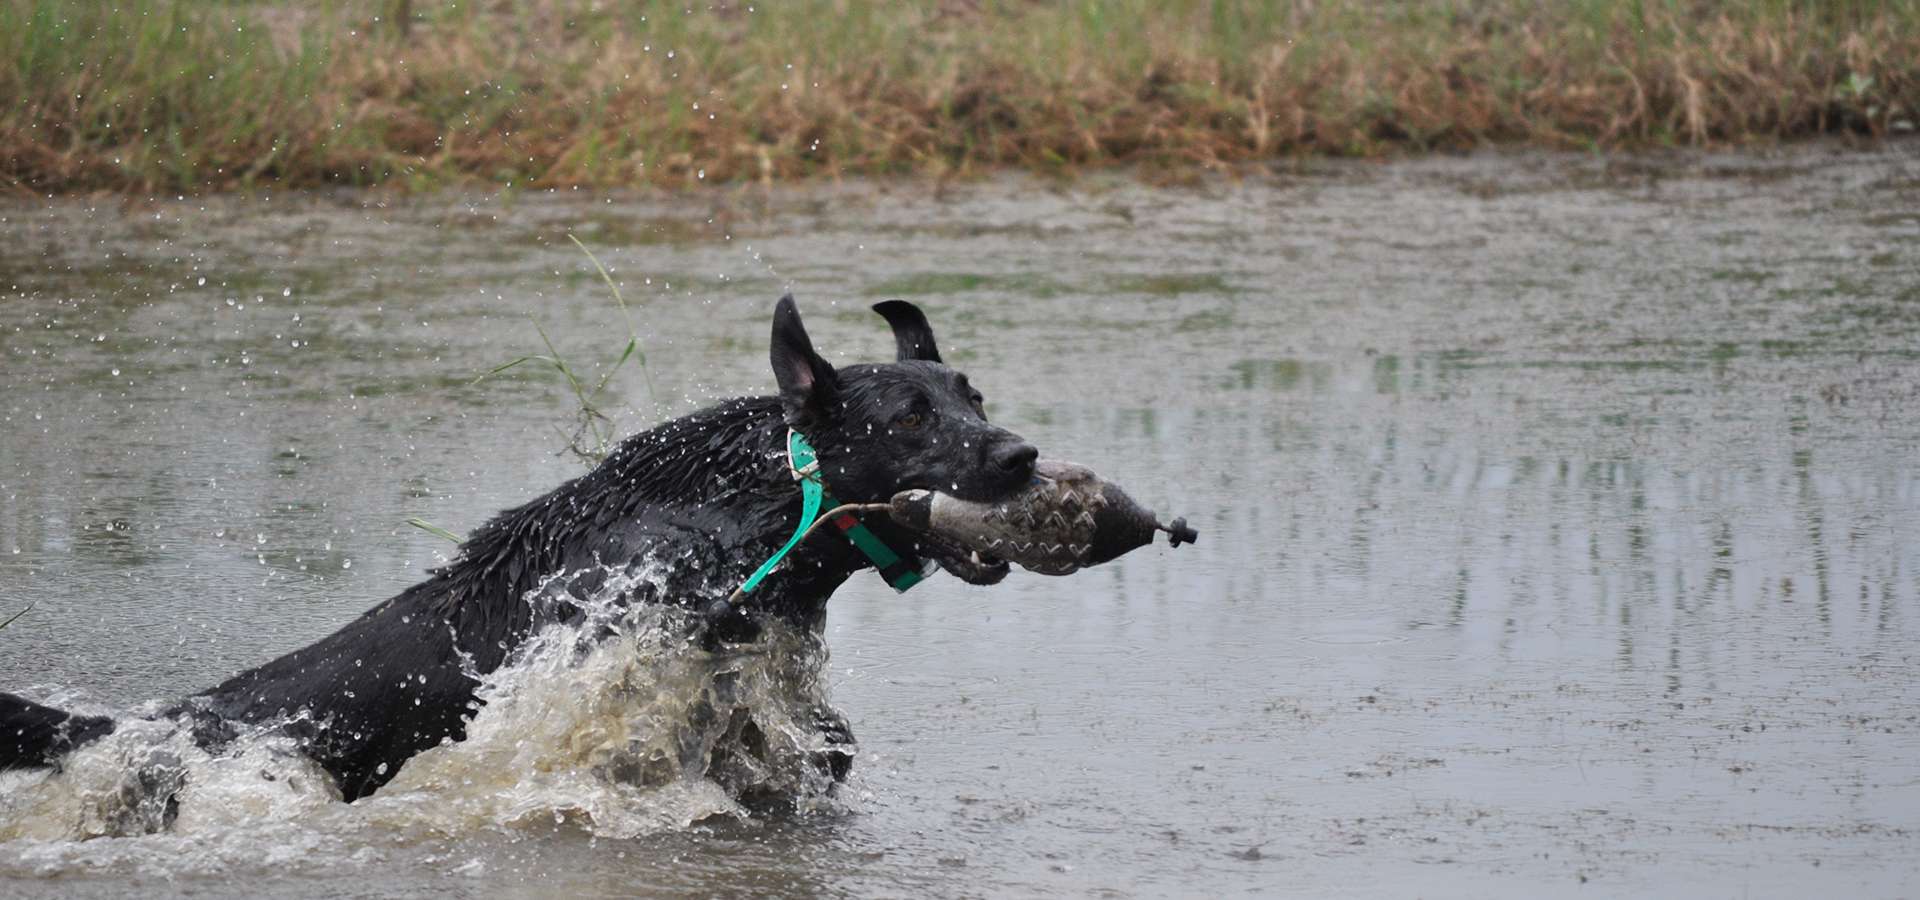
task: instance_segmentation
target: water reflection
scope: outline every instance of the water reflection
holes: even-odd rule
[[[1514,385],[1447,372],[1445,361],[1416,359],[1383,395],[1381,372],[1402,370],[1379,359],[1316,364],[1318,390],[1297,378],[1264,385],[1307,394],[1278,409],[1256,401],[1213,412],[1118,410],[1095,418],[1073,407],[1044,408],[1029,417],[1046,435],[1043,446],[1091,447],[1148,477],[1152,494],[1214,509],[1203,568],[1243,574],[1223,591],[1228,599],[1340,599],[1354,610],[1396,611],[1402,628],[1443,626],[1466,630],[1464,651],[1498,657],[1531,652],[1514,638],[1547,627],[1603,627],[1613,631],[1623,669],[1654,664],[1644,647],[1719,642],[1733,618],[1760,618],[1768,628],[1797,629],[1802,610],[1819,632],[1851,648],[1883,631],[1912,597],[1911,561],[1899,536],[1915,526],[1915,469],[1907,456],[1817,453],[1805,445],[1818,439],[1794,428],[1802,402],[1758,393],[1713,411],[1670,410],[1667,421],[1605,410],[1621,404],[1610,395],[1659,396],[1687,381],[1655,372],[1591,387],[1585,380]],[[1695,414],[1729,418],[1737,407],[1738,421],[1718,434],[1700,435]],[[1199,593],[1178,587],[1153,602],[1179,601]],[[1563,410],[1584,401],[1599,401],[1578,419]],[[1836,610],[1834,596],[1863,597],[1858,606]]]

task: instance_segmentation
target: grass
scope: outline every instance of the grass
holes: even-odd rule
[[[34,608],[34,603],[29,605],[5,619],[0,621],[0,629],[4,629],[12,624]]]
[[[1836,133],[1883,135],[1912,129],[1920,99],[1920,0],[1769,0],[1732,4],[1668,0],[1412,0],[1349,4],[1316,0],[950,0],[899,4],[806,0],[717,5],[599,0],[293,3],[227,0],[0,0],[0,187],[27,193],[86,190],[181,193],[264,186],[485,183],[516,187],[682,185],[899,172],[951,178],[1005,165],[1050,172],[1127,162],[1171,171],[1299,154],[1366,156],[1516,143],[1577,149],[1734,143]]]
[[[569,234],[569,238],[593,264],[599,276],[609,289],[620,311],[627,338],[618,355],[596,379],[583,378],[536,319],[529,317],[548,353],[520,356],[490,369],[467,383],[476,384],[528,364],[550,368],[564,379],[575,400],[574,428],[571,433],[561,430],[566,449],[587,465],[596,466],[606,458],[618,438],[618,422],[602,408],[602,399],[615,376],[631,361],[640,367],[651,403],[658,409],[658,394],[627,303],[609,271],[576,236]],[[465,542],[462,536],[422,518],[408,517],[406,524],[456,544]]]
[[[568,234],[569,238],[594,265],[600,277],[609,289],[621,313],[627,339],[615,361],[604,367],[599,379],[582,378],[536,320],[531,320],[548,353],[522,356],[494,367],[473,380],[475,384],[526,364],[537,364],[549,367],[563,377],[574,397],[576,405],[575,428],[571,434],[563,432],[567,448],[588,465],[596,465],[604,459],[617,437],[617,424],[601,407],[602,399],[615,375],[630,361],[637,363],[643,374],[650,399],[657,408],[658,396],[626,302],[609,272],[575,235]]]

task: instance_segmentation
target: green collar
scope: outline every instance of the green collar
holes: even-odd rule
[[[800,523],[787,543],[758,567],[735,593],[736,597],[747,594],[756,588],[817,523],[823,505],[829,510],[830,520],[879,571],[888,584],[897,591],[904,592],[924,579],[925,575],[919,567],[893,550],[851,513],[835,509],[838,505],[826,494],[816,452],[798,432],[790,429],[788,439],[789,465],[793,475],[802,485],[803,511]]]

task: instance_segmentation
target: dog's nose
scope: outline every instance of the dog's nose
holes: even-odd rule
[[[998,446],[992,451],[991,462],[1001,470],[1011,473],[1019,473],[1026,477],[1031,475],[1039,452],[1033,445],[1023,442],[1009,442]]]

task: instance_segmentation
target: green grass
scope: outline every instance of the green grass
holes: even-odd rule
[[[477,384],[523,366],[531,365],[549,369],[562,377],[575,401],[573,431],[559,430],[566,449],[589,466],[598,465],[611,451],[618,439],[618,423],[604,408],[605,397],[616,375],[631,361],[640,368],[651,404],[658,409],[658,394],[632,319],[632,313],[611,273],[576,236],[569,234],[569,238],[593,264],[601,280],[606,284],[619,310],[626,337],[613,361],[605,366],[597,379],[583,377],[577,368],[555,344],[537,319],[529,318],[548,353],[524,355],[496,366],[463,384]],[[463,543],[464,537],[420,517],[408,517],[406,524],[456,544]]]
[[[1920,0],[1760,0],[1748,3],[1455,0],[1336,3],[1319,0],[945,0],[891,4],[820,0],[743,4],[537,0],[300,3],[223,0],[0,0],[0,187],[27,194],[88,189],[180,193],[252,187],[385,184],[414,189],[474,180],[510,187],[761,182],[822,176],[912,173],[943,179],[1010,165],[1049,173],[1123,162],[1171,173],[1293,154],[1373,155],[1511,143],[1577,148],[1768,141],[1822,133],[1883,134],[1913,128],[1920,99]]]
[[[601,406],[613,379],[628,362],[635,362],[641,370],[651,402],[657,407],[658,397],[629,309],[619,288],[608,271],[577,237],[569,234],[569,238],[593,264],[603,282],[607,285],[620,312],[627,338],[615,359],[604,367],[598,379],[583,378],[557,347],[538,320],[530,319],[548,353],[522,356],[491,368],[471,381],[476,384],[524,365],[535,364],[552,369],[564,379],[576,403],[575,428],[570,434],[563,433],[568,449],[588,464],[596,464],[605,458],[617,436],[617,423]]]
[[[0,620],[0,630],[9,626],[33,609],[34,604],[29,604],[18,612],[9,617],[4,620]]]

